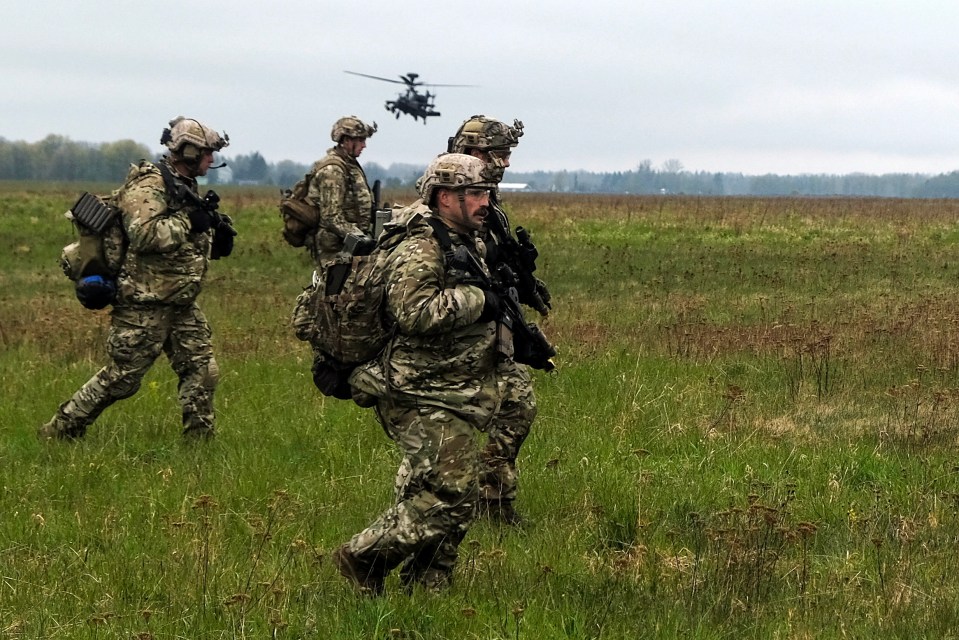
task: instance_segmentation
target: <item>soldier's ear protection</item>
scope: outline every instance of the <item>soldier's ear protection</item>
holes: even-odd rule
[[[199,159],[200,155],[200,150],[196,145],[189,143],[185,143],[181,150],[181,157],[188,162],[193,162]]]

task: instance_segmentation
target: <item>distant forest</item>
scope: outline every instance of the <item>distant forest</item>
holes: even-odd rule
[[[891,174],[875,175],[858,173],[842,175],[813,174],[791,175],[694,172],[685,170],[679,160],[668,160],[657,169],[650,160],[642,160],[634,169],[614,172],[565,171],[507,172],[504,182],[524,184],[531,191],[655,194],[785,196],[869,196],[911,198],[959,198],[959,171],[933,176],[925,174]],[[122,180],[130,163],[143,158],[156,158],[155,154],[145,145],[128,140],[106,143],[77,142],[63,136],[50,135],[38,142],[9,141],[0,136],[0,180],[115,182]],[[208,184],[257,184],[290,187],[309,170],[309,165],[288,161],[270,162],[257,152],[247,155],[223,156],[229,167],[209,172]],[[388,187],[411,186],[423,171],[426,165],[394,164],[386,168],[371,162],[362,163],[370,181],[381,180]]]

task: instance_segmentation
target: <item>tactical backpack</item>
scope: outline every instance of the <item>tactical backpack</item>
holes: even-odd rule
[[[364,243],[351,234],[344,243],[345,251],[328,265],[314,273],[313,280],[296,299],[291,319],[295,335],[300,340],[308,342],[329,360],[333,361],[347,375],[355,366],[372,360],[384,350],[395,329],[386,323],[384,310],[386,298],[386,264],[392,252],[408,235],[406,226],[393,225],[383,231],[376,243],[366,236]],[[445,256],[449,254],[451,243],[449,234],[436,232],[437,226],[443,223],[429,216],[429,222]],[[320,388],[327,395],[335,395],[331,390]]]
[[[317,231],[320,225],[320,210],[308,197],[310,182],[319,171],[327,166],[336,165],[342,169],[347,182],[346,186],[349,191],[354,192],[356,188],[350,169],[342,159],[335,155],[330,155],[314,163],[310,171],[290,189],[284,190],[281,194],[281,198],[278,207],[283,223],[282,235],[288,244],[295,247],[301,247],[305,245],[309,237]]]
[[[114,302],[116,291],[116,280],[124,261],[128,242],[122,224],[120,212],[113,201],[117,193],[106,199],[84,192],[65,215],[72,223],[77,232],[78,240],[63,247],[60,258],[60,265],[65,275],[76,284],[77,297],[86,308],[101,309]]]
[[[308,237],[318,229],[320,218],[320,213],[316,205],[307,199],[309,184],[317,168],[314,164],[314,170],[307,174],[290,189],[283,191],[278,206],[283,223],[282,235],[286,242],[295,247],[300,247],[304,246]]]

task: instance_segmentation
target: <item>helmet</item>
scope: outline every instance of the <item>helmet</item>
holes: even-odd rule
[[[194,159],[198,151],[205,150],[217,151],[229,145],[229,137],[225,133],[221,135],[211,128],[206,126],[194,119],[179,116],[169,122],[169,128],[164,129],[160,142],[175,154],[189,160]]]
[[[508,126],[504,122],[482,115],[474,115],[463,123],[457,131],[455,135],[449,138],[448,152],[464,153],[469,149],[489,150],[494,149],[508,149],[518,145],[518,140],[523,134],[523,122],[514,119],[514,126]]]
[[[96,310],[104,308],[114,302],[117,292],[116,281],[112,278],[96,275],[81,278],[76,285],[76,295],[78,299],[85,308]]]
[[[334,142],[339,143],[344,135],[357,138],[367,138],[373,135],[377,130],[377,125],[374,121],[372,126],[366,124],[355,116],[346,116],[337,120],[332,127],[331,137]]]
[[[437,188],[460,189],[472,187],[496,188],[496,183],[489,180],[485,171],[485,163],[476,157],[458,153],[447,153],[439,156],[432,161],[421,178],[416,183],[417,190],[424,202],[429,203],[434,192]]]

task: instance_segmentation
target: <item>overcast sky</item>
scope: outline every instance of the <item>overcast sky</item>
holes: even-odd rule
[[[949,0],[676,0],[649,2],[590,0],[490,0],[478,3],[446,1],[209,0],[205,2],[104,0],[7,2],[0,12],[0,70],[5,94],[0,102],[0,138],[36,142],[52,132],[89,143],[133,139],[159,151],[159,135],[169,119],[182,113],[230,133],[228,156],[258,151],[269,161],[313,162],[330,146],[330,125],[341,115],[353,114],[380,125],[360,161],[428,163],[464,119],[476,113],[525,122],[527,132],[513,158],[513,169],[626,171],[648,158],[655,168],[674,158],[689,170],[765,173],[947,173],[959,168],[959,3]],[[404,115],[398,121],[382,107],[402,86],[344,74],[345,69],[389,78],[416,71],[425,82],[473,84],[478,88],[435,88],[440,116],[425,125]]]

